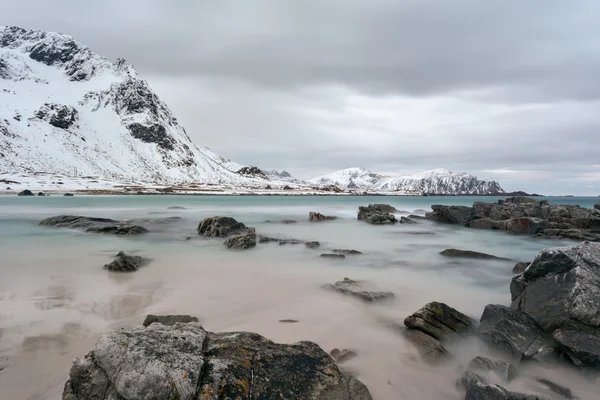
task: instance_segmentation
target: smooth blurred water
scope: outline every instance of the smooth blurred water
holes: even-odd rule
[[[389,321],[401,324],[404,318],[429,301],[443,301],[478,319],[486,303],[510,303],[509,285],[515,261],[531,261],[541,248],[574,244],[567,241],[548,241],[492,231],[475,230],[424,221],[411,225],[371,226],[356,219],[357,206],[381,202],[395,206],[401,215],[430,209],[431,204],[471,205],[475,201],[497,201],[492,197],[426,197],[166,196],[53,196],[49,197],[0,197],[0,357],[6,357],[6,369],[0,375],[0,387],[11,380],[21,391],[9,398],[55,399],[58,395],[72,358],[88,350],[97,336],[113,327],[128,323],[140,323],[146,313],[188,313],[198,316],[206,329],[216,331],[253,330],[281,343],[312,339],[328,351],[333,347],[351,347],[359,351],[358,362],[350,365],[379,398],[454,398],[445,385],[430,385],[429,379],[447,379],[448,370],[433,370],[417,361],[414,348],[389,327]],[[228,251],[219,239],[196,237],[196,226],[204,217],[231,216],[267,236],[320,241],[322,247],[313,251],[301,245],[264,244],[247,251]],[[39,220],[62,213],[118,219],[181,217],[172,223],[152,223],[149,234],[137,237],[119,237],[38,226]],[[397,299],[385,305],[367,305],[322,289],[322,285],[345,277],[364,280],[371,288],[394,291]],[[109,273],[102,268],[120,250],[154,259],[150,265],[132,274]],[[438,253],[448,247],[480,251],[511,259],[507,261],[475,261],[446,259]],[[324,260],[318,255],[336,248],[357,249],[365,254],[340,260]],[[26,380],[15,373],[23,369],[37,371],[40,380],[37,398],[29,392]],[[552,203],[571,204],[592,207],[597,198],[546,198]],[[338,220],[319,223],[307,222],[310,210],[337,216]],[[294,317],[302,322],[285,326],[276,321]],[[459,356],[467,361],[474,354],[469,350]],[[297,219],[297,224],[280,224],[283,219]],[[168,206],[182,206],[185,210],[169,210]],[[40,356],[53,362],[38,363]]]

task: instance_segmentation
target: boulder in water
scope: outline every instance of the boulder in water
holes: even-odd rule
[[[39,192],[37,196],[41,197],[45,197],[46,196],[43,192]]]
[[[104,265],[104,269],[114,272],[135,272],[140,268],[148,264],[152,260],[138,256],[131,256],[126,254],[122,251],[120,251],[112,262],[108,264]]]
[[[461,335],[472,333],[475,323],[471,318],[444,303],[436,302],[430,302],[404,320],[406,327],[410,329],[417,329],[439,340],[445,339]]]
[[[205,218],[199,225],[197,230],[199,235],[210,237],[226,237],[235,234],[239,234],[245,231],[247,226],[231,217],[223,217],[217,216],[215,217]]]
[[[312,222],[319,222],[324,221],[335,220],[339,218],[335,216],[327,216],[317,212],[309,212],[309,221]]]
[[[502,360],[492,361],[489,359],[484,357],[478,356],[473,359],[468,365],[468,370],[476,372],[480,371],[487,372],[493,371],[496,375],[500,377],[504,382],[509,382],[513,380],[517,375],[517,371],[516,367],[512,364]]]
[[[75,196],[71,193],[66,193],[62,196],[67,197],[72,197]]]
[[[143,234],[149,232],[146,228],[136,225],[123,224],[119,221],[103,218],[67,215],[62,215],[45,219],[40,222],[39,225],[63,228],[78,229],[84,230],[85,232],[121,235],[134,235]]]
[[[477,259],[488,259],[503,260],[507,260],[507,259],[488,254],[474,251],[467,250],[453,249],[447,249],[439,253],[442,255],[448,257],[464,258]]]
[[[154,323],[146,327],[125,327],[104,335],[98,340],[93,351],[75,360],[64,388],[62,400],[106,400],[129,399],[164,400],[170,399],[186,400],[226,398],[231,399],[294,399],[371,400],[370,392],[362,383],[347,373],[340,371],[331,357],[312,342],[301,342],[291,345],[277,344],[257,334],[245,332],[225,333],[208,333],[197,323],[176,323],[171,326]]]
[[[428,363],[433,364],[447,359],[451,356],[446,349],[438,340],[427,334],[419,330],[411,329],[406,329],[404,334],[408,341],[414,345],[422,359]]]
[[[223,242],[228,248],[245,250],[246,249],[252,248],[256,246],[256,234],[247,234],[243,235],[238,235],[229,237]]]
[[[359,251],[351,249],[333,249],[332,252],[334,253],[348,255],[362,255],[363,253]]]
[[[367,206],[360,206],[357,217],[358,220],[361,220],[374,225],[380,225],[395,224],[397,220],[392,212],[386,211],[392,209],[395,211],[396,209],[392,207],[387,205],[377,204],[372,204]]]
[[[335,348],[330,352],[330,356],[334,359],[336,363],[341,363],[349,360],[356,357],[357,353],[351,350],[345,349],[341,350],[337,348]]]
[[[306,242],[305,245],[306,248],[315,249],[320,247],[320,242],[316,241],[308,241],[310,242]]]
[[[338,254],[324,253],[319,256],[323,258],[340,259],[345,259],[345,255],[343,254]]]
[[[370,291],[363,290],[363,283],[347,278],[343,278],[345,280],[336,282],[332,285],[330,284],[324,286],[325,289],[335,291],[342,294],[352,296],[367,302],[372,302],[384,300],[388,300],[394,298],[394,294],[392,292]]]

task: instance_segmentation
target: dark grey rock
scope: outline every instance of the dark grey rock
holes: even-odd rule
[[[468,369],[475,372],[480,371],[488,372],[492,371],[498,376],[505,382],[509,382],[513,380],[517,375],[517,371],[516,367],[512,364],[502,360],[492,361],[489,359],[484,357],[478,356],[473,359],[468,365]]]
[[[360,206],[357,217],[358,219],[374,225],[378,225],[395,224],[397,220],[394,215],[388,211],[383,211],[391,209],[387,207],[393,208],[395,212],[395,208],[385,205],[377,204],[373,204],[368,206]]]
[[[282,239],[271,237],[260,235],[258,237],[259,243],[263,243],[278,242],[282,240]]]
[[[507,260],[507,259],[499,257],[484,253],[473,251],[468,250],[452,249],[447,249],[440,252],[441,255],[449,257],[465,258],[476,259],[488,259],[503,260]]]
[[[217,217],[206,218],[202,221],[200,223],[197,230],[199,235],[210,237],[226,237],[231,235],[243,233],[246,229],[246,226],[242,223],[237,221],[231,217],[225,217],[215,216]]]
[[[585,229],[545,229],[537,233],[536,237],[541,238],[548,238],[550,239],[559,238],[580,241],[591,241],[596,242],[600,241],[600,235],[593,233],[589,230]]]
[[[595,211],[596,210],[600,210],[600,201],[598,204],[597,202],[594,206]]]
[[[67,197],[72,197],[75,196],[71,193],[66,193],[62,196]]]
[[[124,224],[119,221],[110,219],[68,215],[61,215],[44,219],[38,225],[83,230],[86,232],[121,235],[134,235],[143,234],[149,232],[147,229],[141,226]]]
[[[481,317],[478,333],[481,339],[486,342],[494,349],[510,357],[510,361],[518,362],[530,359],[540,361],[547,361],[554,358],[557,345],[531,317],[521,311],[498,305],[487,305]]]
[[[309,212],[309,221],[312,222],[319,222],[324,221],[335,220],[339,218],[335,216],[327,216],[317,212]]]
[[[300,320],[290,319],[281,319],[283,320],[279,320],[278,322],[283,323],[298,323],[299,321]]]
[[[279,241],[279,245],[284,245],[291,244],[293,245],[305,243],[303,241],[295,239],[282,239],[280,240]]]
[[[466,392],[465,396],[465,400],[551,400],[546,398],[534,395],[530,395],[514,392],[510,392],[501,386],[497,385],[488,384],[479,376],[467,370],[459,382],[459,387],[464,388]]]
[[[357,353],[351,350],[345,349],[341,350],[337,348],[335,348],[330,352],[330,356],[333,358],[335,362],[339,364],[354,358],[357,356]]]
[[[239,249],[243,250],[253,248],[256,246],[256,234],[246,234],[244,235],[239,235],[228,237],[224,242],[227,248],[235,249]]]
[[[188,315],[158,315],[148,314],[143,322],[143,326],[146,327],[154,323],[158,323],[167,326],[171,326],[177,323],[187,323],[198,322],[198,318]]]
[[[18,193],[18,196],[35,196],[30,190],[26,189],[26,190],[21,191],[23,192]]]
[[[473,330],[475,321],[453,308],[444,303],[436,302],[430,302],[413,314],[407,317],[404,321],[405,326],[411,329],[417,329],[439,340],[451,338],[459,335],[470,334]]]
[[[345,280],[336,282],[332,285],[330,284],[324,286],[325,289],[335,291],[342,294],[352,296],[367,302],[371,302],[391,299],[395,297],[392,292],[370,291],[363,290],[363,283],[347,278],[343,278]]]
[[[384,204],[373,204],[368,206],[370,209],[380,213],[396,213],[398,210],[394,207],[390,205]]]
[[[414,221],[422,220],[426,220],[426,217],[421,215],[411,214],[406,217]]]
[[[518,262],[513,268],[512,272],[515,274],[520,274],[524,272],[527,267],[532,263],[529,262]]]
[[[316,241],[309,241],[311,242],[306,242],[305,245],[306,248],[315,249],[320,247],[320,242]]]
[[[293,224],[298,222],[295,220],[285,219],[281,221],[283,222],[281,223],[286,224]]]
[[[428,363],[434,364],[446,360],[450,358],[450,355],[444,346],[436,339],[426,334],[419,330],[407,329],[404,334],[408,341],[415,346],[421,358]]]
[[[104,265],[104,269],[114,272],[135,272],[140,268],[149,264],[151,260],[140,256],[131,256],[124,253],[126,252],[120,251],[112,262],[108,264]]]
[[[428,220],[447,223],[464,225],[468,221],[471,216],[473,212],[473,208],[464,206],[453,206],[435,205],[431,206],[433,212],[425,214]]]
[[[47,122],[54,127],[66,130],[77,125],[79,118],[78,111],[74,108],[75,107],[51,103],[46,103],[36,111],[34,115],[39,119]]]
[[[558,342],[559,348],[564,358],[570,361],[575,365],[579,367],[595,371],[600,373],[600,334],[597,328],[595,331],[590,329],[583,330],[564,328],[558,328],[553,333],[554,339]]]
[[[402,216],[399,221],[399,223],[404,224],[414,224],[417,222],[409,218]]]
[[[181,206],[170,206],[166,208],[169,210],[185,210],[188,208]]]
[[[125,327],[101,337],[92,352],[75,360],[63,393],[63,400],[110,400],[133,399],[159,400],[236,399],[311,399],[334,400],[371,400],[368,389],[360,382],[347,373],[341,372],[331,357],[312,342],[301,342],[291,345],[275,343],[257,334],[245,332],[223,333],[208,333],[197,323],[176,323],[171,326],[154,323],[146,327]]]
[[[45,197],[46,196],[43,192],[39,192],[37,196],[41,197]]]
[[[364,254],[361,252],[356,250],[350,249],[333,249],[332,252],[335,253],[347,255],[359,255]]]
[[[319,256],[323,258],[341,259],[345,259],[345,255],[343,254],[336,254],[324,253]]]
[[[555,383],[545,378],[537,378],[536,381],[540,383],[546,387],[551,391],[558,394],[566,399],[573,400],[579,399],[572,391],[572,390],[564,386]]]

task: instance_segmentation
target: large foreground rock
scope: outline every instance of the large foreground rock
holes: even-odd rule
[[[362,283],[345,277],[343,281],[336,281],[334,285],[328,284],[324,286],[325,289],[335,291],[345,295],[352,296],[367,302],[372,302],[394,298],[394,293],[390,292],[372,291],[364,290]],[[337,254],[334,256],[342,256],[344,255]]]
[[[472,319],[444,303],[436,302],[432,302],[427,304],[416,312],[404,320],[405,326],[411,329],[419,330],[439,340],[473,332],[474,322]]]
[[[84,230],[85,232],[121,235],[135,235],[147,233],[147,229],[141,226],[133,224],[124,224],[119,221],[110,219],[68,215],[62,215],[45,219],[40,222],[39,225],[46,226]]]
[[[357,217],[358,219],[374,225],[394,224],[398,221],[392,213],[397,210],[393,207],[388,205],[380,204],[373,204],[366,206],[360,206]]]
[[[551,204],[546,200],[540,200],[524,197],[512,197],[505,200],[500,200],[496,203],[476,202],[472,207],[456,206],[432,205],[432,211],[425,216],[430,220],[467,226],[472,228],[501,230],[519,234],[535,235],[539,237],[550,238],[562,238],[580,240],[600,241],[600,213],[598,209],[591,209],[573,205],[563,205]]]
[[[557,345],[532,318],[523,312],[500,305],[487,305],[482,314],[478,331],[480,338],[496,350],[511,358],[515,362],[531,359],[539,361],[547,361],[552,359],[555,354]]]
[[[64,388],[62,400],[108,400],[139,399],[149,400],[270,399],[370,400],[369,389],[349,374],[341,372],[331,357],[315,344],[310,342],[301,342],[291,345],[277,344],[257,334],[245,332],[225,333],[208,333],[197,323],[180,323],[170,326],[155,323],[145,327],[125,327],[101,337],[92,352],[75,360]]]
[[[245,232],[247,228],[244,224],[231,217],[223,217],[218,216],[214,217],[206,218],[199,223],[197,230],[199,235],[210,237],[226,237],[231,235]]]
[[[576,365],[590,367],[600,371],[600,243],[584,242],[577,246],[542,250],[528,268],[520,275],[515,276],[511,283],[512,307],[528,314],[547,332],[551,334],[560,344],[563,351]]]
[[[139,256],[134,256],[128,255],[124,252],[120,251],[112,262],[108,264],[104,265],[104,269],[114,272],[135,272],[140,268],[150,263],[150,259]]]

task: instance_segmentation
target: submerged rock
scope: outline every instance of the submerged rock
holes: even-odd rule
[[[312,222],[319,222],[324,221],[335,220],[339,218],[335,216],[327,216],[317,212],[310,212],[309,215],[309,221]]]
[[[227,238],[224,242],[227,248],[238,249],[244,250],[247,249],[252,248],[256,246],[256,234],[246,234],[244,235],[238,235]]]
[[[225,217],[215,216],[217,217],[206,218],[202,221],[200,223],[197,230],[199,235],[210,237],[226,237],[234,234],[238,234],[246,231],[246,226],[240,222],[231,217]]]
[[[409,218],[402,216],[399,221],[400,224],[413,224],[417,223],[417,222]]]
[[[18,196],[35,196],[34,193],[27,189],[25,190],[21,191],[23,192],[18,193]]]
[[[332,252],[335,253],[347,255],[359,255],[364,254],[361,252],[356,250],[350,249],[333,249]]]
[[[507,362],[502,360],[498,360],[494,362],[489,359],[484,357],[478,356],[473,359],[468,365],[468,370],[475,371],[475,372],[480,371],[488,372],[492,371],[498,376],[505,382],[510,382],[515,378],[517,374],[517,370],[515,366]]]
[[[45,219],[40,222],[39,225],[57,227],[61,228],[80,229],[92,233],[100,233],[120,235],[134,235],[143,234],[149,232],[146,228],[138,225],[133,225],[123,224],[119,221],[110,219],[68,215],[62,215]]]
[[[422,359],[428,363],[436,363],[447,359],[451,356],[446,349],[438,340],[427,334],[419,330],[411,329],[406,329],[404,334],[408,341],[414,345]]]
[[[390,212],[385,210],[395,210],[391,212],[394,212],[397,210],[389,205],[376,204],[372,204],[368,206],[360,206],[358,212],[357,219],[364,221],[368,223],[376,225],[393,224],[397,222],[396,217]]]
[[[357,353],[351,350],[346,349],[340,350],[337,348],[335,348],[330,352],[330,356],[334,359],[336,363],[342,363],[356,357]]]
[[[260,235],[258,235],[259,243],[263,243],[278,242],[282,240],[278,238],[277,238]]]
[[[319,256],[323,258],[341,259],[345,259],[345,255],[343,254],[336,254],[324,253]]]
[[[465,258],[478,259],[488,259],[503,260],[507,260],[507,259],[488,254],[474,251],[467,250],[453,249],[447,249],[439,253],[442,255],[449,257]]]
[[[545,398],[534,395],[528,395],[520,393],[507,391],[504,387],[498,385],[488,384],[479,376],[471,371],[467,371],[460,380],[459,386],[466,390],[465,400],[550,400]]]
[[[532,318],[523,312],[500,305],[487,305],[482,314],[478,331],[480,338],[496,350],[510,357],[512,361],[518,362],[530,359],[541,361],[548,361],[554,357],[557,345]]]
[[[185,323],[198,322],[198,318],[188,315],[158,315],[148,314],[143,322],[143,326],[146,327],[154,323],[158,323],[167,326],[171,326],[177,323]]]
[[[114,272],[135,272],[140,268],[150,263],[151,260],[140,256],[131,256],[126,254],[121,250],[117,255],[115,259],[111,263],[104,265],[104,269]]]
[[[298,221],[289,219],[285,219],[281,221],[283,222],[281,223],[286,224],[291,224],[298,223],[296,222]]]
[[[320,247],[320,242],[316,241],[309,241],[311,242],[306,242],[305,245],[306,248],[315,249]]]
[[[426,213],[425,217],[429,220],[447,223],[464,225],[469,219],[472,213],[472,207],[458,206],[454,206],[432,205],[431,207],[434,212]]]
[[[185,210],[188,208],[181,206],[170,206],[166,208],[169,210]]]
[[[446,304],[438,302],[430,302],[403,321],[407,328],[419,330],[439,340],[453,337],[459,335],[468,334],[472,332],[474,327],[474,322],[472,319]]]
[[[367,302],[371,302],[390,299],[395,297],[392,292],[368,291],[363,290],[363,286],[362,283],[345,277],[343,281],[339,281],[332,285],[330,284],[325,285],[324,288],[328,290],[332,290],[343,294],[355,297]]]
[[[106,400],[129,399],[163,400],[232,399],[292,399],[371,400],[368,389],[360,382],[347,373],[340,371],[331,357],[312,342],[301,342],[291,345],[277,344],[257,334],[245,332],[223,333],[208,333],[197,323],[176,324],[171,327],[155,323],[145,327],[125,327],[101,337],[92,352],[75,360],[64,388],[62,400]]]
[[[572,391],[572,390],[564,386],[555,383],[545,378],[537,378],[536,381],[540,383],[553,392],[561,396],[566,399],[570,400],[574,400],[579,399]]]
[[[295,239],[282,239],[280,240],[279,241],[279,245],[283,245],[292,244],[292,245],[304,243],[303,241]]]

